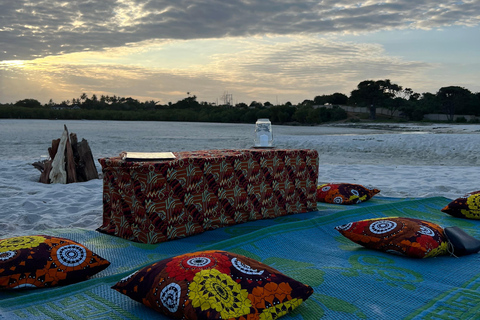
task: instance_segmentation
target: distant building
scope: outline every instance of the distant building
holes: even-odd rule
[[[52,106],[51,109],[58,110],[62,110],[66,109],[75,110],[82,109],[77,104],[70,106],[66,104],[56,104]]]

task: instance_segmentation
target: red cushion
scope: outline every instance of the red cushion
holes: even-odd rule
[[[322,202],[347,205],[360,203],[368,200],[381,191],[377,189],[370,189],[358,184],[340,183],[336,184],[330,183],[328,184],[322,184],[317,187],[317,201]]]
[[[452,201],[446,206],[440,211],[442,211],[456,217],[472,219],[480,219],[480,191],[474,191],[467,194]]]
[[[118,282],[112,288],[153,309],[174,318],[181,319],[276,319],[296,308],[313,293],[313,289],[309,286],[295,280],[260,262],[244,256],[223,251],[210,250],[186,254],[160,261],[145,267]]]
[[[441,226],[427,221],[410,218],[388,217],[384,218],[363,220],[342,225],[335,228],[344,236],[354,242],[367,248],[418,258],[434,257],[438,255],[447,254],[448,241]]]
[[[70,284],[76,282],[82,281],[108,267],[110,263],[81,244],[68,239],[43,235],[36,235],[34,236],[26,236],[14,237],[0,240],[0,289],[21,288],[39,288]]]

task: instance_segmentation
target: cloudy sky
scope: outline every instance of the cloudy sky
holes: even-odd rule
[[[51,99],[58,103],[80,97],[81,93],[130,97],[143,101],[176,102],[189,94],[196,95],[199,101],[220,102],[226,92],[232,95],[234,103],[245,102],[297,103],[324,94],[339,92],[349,95],[360,81],[386,79],[420,93],[427,92],[435,93],[443,86],[462,86],[474,92],[480,92],[480,0],[325,0],[321,1],[277,0],[29,0],[0,0],[0,103],[8,103],[31,97],[45,103]]]

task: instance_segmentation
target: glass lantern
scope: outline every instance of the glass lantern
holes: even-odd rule
[[[264,147],[269,148],[273,147],[273,134],[272,127],[271,123],[269,119],[258,119],[255,125],[255,129],[254,146],[260,148]]]

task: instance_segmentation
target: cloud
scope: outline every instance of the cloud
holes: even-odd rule
[[[293,37],[231,38],[221,39],[160,42],[148,42],[106,51],[75,53],[3,65],[5,83],[9,85],[1,95],[5,102],[17,101],[14,97],[35,97],[45,103],[53,96],[51,90],[55,88],[57,96],[64,100],[78,98],[80,93],[131,96],[142,101],[153,100],[165,103],[183,99],[188,91],[198,96],[200,101],[215,102],[226,90],[233,94],[235,102],[263,101],[296,103],[308,99],[312,99],[317,95],[338,92],[349,94],[359,82],[368,79],[389,79],[401,85],[405,83],[399,81],[408,79],[411,87],[412,79],[431,69],[432,65],[423,62],[407,61],[387,55],[380,45],[351,43],[306,36]],[[184,55],[182,61],[168,67],[168,59]]]
[[[127,44],[159,39],[212,39],[272,35],[312,35],[336,33],[352,33],[394,29],[417,28],[439,28],[452,25],[478,26],[480,19],[480,5],[478,1],[468,0],[459,1],[453,0],[436,1],[430,0],[409,1],[375,0],[308,1],[286,0],[239,0],[225,1],[203,0],[180,0],[176,1],[156,0],[93,0],[89,1],[71,0],[58,1],[54,0],[18,0],[0,2],[0,60],[19,60],[84,51],[98,51],[104,48],[121,47]]]

